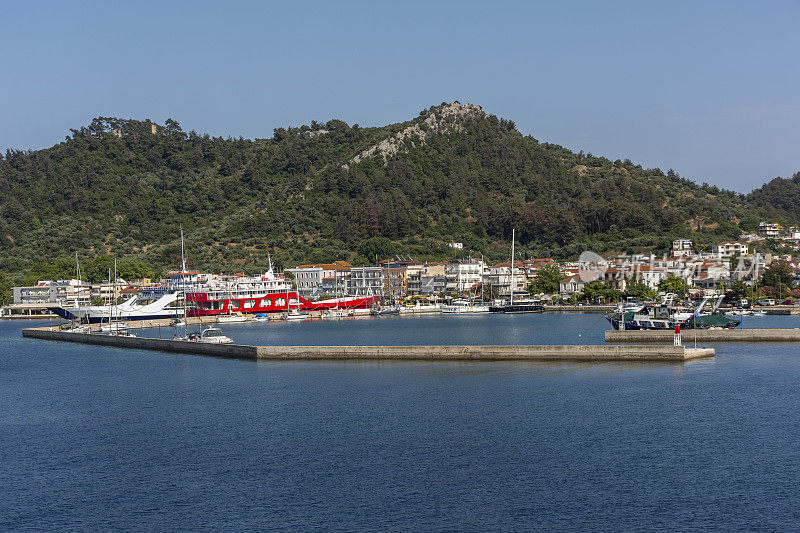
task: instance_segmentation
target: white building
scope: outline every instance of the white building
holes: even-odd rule
[[[562,297],[568,297],[575,293],[579,293],[584,289],[585,284],[578,275],[571,275],[559,281],[559,292]]]
[[[515,262],[512,276],[511,262],[504,262],[496,265],[485,267],[483,277],[483,284],[489,290],[496,290],[499,297],[510,297],[512,284],[513,282],[513,290],[515,295],[521,294],[525,292],[528,281],[525,273],[523,264]]]
[[[14,304],[23,304],[28,305],[41,304],[45,305],[53,304],[58,305],[68,302],[72,303],[76,301],[81,305],[90,305],[93,291],[90,284],[76,280],[64,280],[54,281],[44,280],[38,282],[36,286],[18,287],[12,287]]]
[[[779,238],[783,231],[783,227],[779,224],[775,223],[769,223],[762,221],[759,225],[759,235],[766,238]]]
[[[693,242],[688,239],[678,239],[673,241],[672,245],[671,256],[678,258],[693,255]]]
[[[349,293],[353,296],[362,296],[366,297],[373,296],[379,296],[383,294],[384,282],[383,269],[380,265],[372,266],[352,267],[350,271]]]
[[[466,293],[482,282],[485,264],[481,259],[469,259],[455,263],[448,263],[445,267],[445,272],[447,279],[447,292],[460,293]]]
[[[723,243],[716,244],[712,246],[712,254],[717,257],[721,258],[724,257],[728,257],[736,255],[747,255],[748,251],[748,245],[740,242],[721,242]]]

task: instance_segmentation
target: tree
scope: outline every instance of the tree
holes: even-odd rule
[[[599,281],[593,281],[584,285],[583,291],[583,295],[585,299],[591,302],[608,302],[620,300],[622,293],[613,288],[607,283]]]
[[[544,293],[545,294],[553,294],[559,292],[559,283],[562,278],[561,272],[558,266],[554,264],[549,264],[540,268],[535,278],[529,284],[527,288],[528,292],[532,295]]]
[[[672,293],[681,298],[685,297],[689,291],[689,287],[685,280],[673,274],[669,274],[658,283],[658,292]]]
[[[787,287],[792,287],[794,281],[792,272],[787,265],[783,263],[774,264],[765,269],[761,277],[761,282],[762,286],[775,286],[782,284]]]
[[[384,259],[392,256],[395,252],[395,248],[392,243],[387,237],[377,236],[365,240],[360,243],[358,247],[358,253],[368,261],[372,262],[378,259]]]
[[[656,292],[645,284],[636,280],[632,280],[629,284],[624,294],[625,297],[634,298],[640,300],[654,299],[657,295]]]

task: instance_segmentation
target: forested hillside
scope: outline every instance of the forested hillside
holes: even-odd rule
[[[337,120],[278,130],[269,139],[223,139],[185,131],[173,120],[165,124],[101,117],[74,131],[56,147],[30,152],[8,150],[0,161],[0,271],[14,279],[25,273],[43,274],[57,259],[64,269],[75,252],[85,261],[107,254],[159,268],[177,267],[179,226],[186,231],[190,263],[197,267],[251,272],[265,267],[268,253],[280,264],[341,259],[365,263],[366,250],[409,254],[423,258],[446,258],[456,254],[445,245],[452,240],[465,242],[465,249],[497,259],[507,256],[512,228],[516,228],[521,254],[569,257],[587,248],[597,251],[664,250],[675,236],[690,236],[700,243],[735,237],[763,216],[795,222],[800,204],[800,175],[790,180],[777,179],[747,196],[685,180],[673,173],[571,151],[518,133],[513,122],[490,115],[476,106],[453,103],[432,107],[408,122],[377,128],[364,128]],[[368,240],[385,236],[391,243]]]

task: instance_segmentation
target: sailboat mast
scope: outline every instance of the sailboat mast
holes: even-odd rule
[[[117,260],[115,256],[114,261],[114,277],[112,287],[112,296],[113,300],[112,315],[113,320],[114,309],[116,309],[117,299],[116,291],[117,273]]]
[[[184,339],[188,339],[188,320],[187,305],[186,282],[186,267],[184,243],[184,233],[181,225],[180,229],[181,241],[181,256],[182,264],[181,283],[181,287],[183,298],[183,305],[184,315],[183,319],[184,325]]]
[[[511,268],[511,289],[510,304],[513,305],[514,281],[515,281],[514,274],[514,265],[515,243],[515,227],[512,231],[512,245]]]

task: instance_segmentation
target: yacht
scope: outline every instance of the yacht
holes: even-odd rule
[[[489,306],[481,305],[473,305],[467,301],[457,300],[448,305],[441,305],[440,308],[443,313],[453,314],[474,313],[480,313],[489,312]]]
[[[173,319],[182,318],[184,313],[183,309],[169,306],[177,301],[180,295],[177,291],[162,296],[152,303],[142,304],[138,295],[133,296],[121,304],[114,306],[105,305],[93,306],[66,305],[50,307],[52,311],[59,316],[67,320],[80,320],[86,323],[95,323],[108,322],[113,313],[113,319],[127,321],[162,319],[169,318]]]

